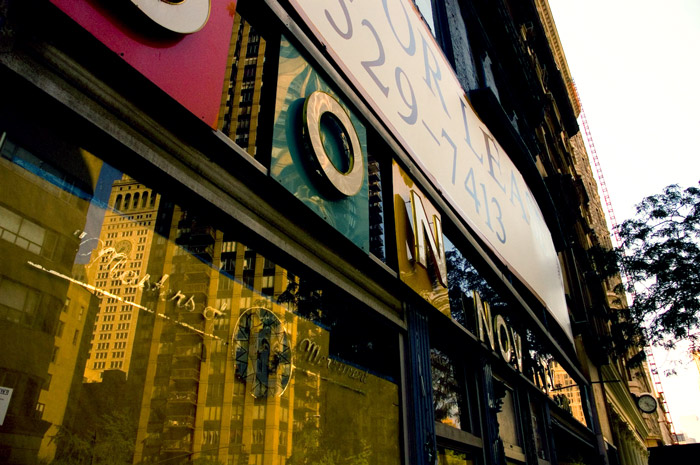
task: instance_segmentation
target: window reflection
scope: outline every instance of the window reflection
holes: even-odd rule
[[[571,376],[567,373],[565,369],[555,361],[551,361],[550,366],[553,389],[548,393],[558,406],[570,414],[582,424],[587,425],[586,416],[584,412],[584,408],[580,389]]]
[[[141,180],[121,172],[82,149],[74,148],[58,156],[73,175],[42,160],[56,155],[32,151],[5,136],[0,167],[0,251],[5,259],[0,266],[0,347],[7,356],[0,360],[0,387],[13,390],[0,441],[3,458],[29,464],[39,458],[48,463],[178,463],[201,459],[214,463],[346,463],[399,464],[398,336],[358,304],[321,282],[292,273],[245,245],[236,229],[220,227],[196,208],[184,208]]]
[[[522,453],[521,446],[520,428],[518,410],[514,390],[501,380],[494,378],[494,383],[497,397],[499,398],[500,406],[497,416],[499,431],[499,437],[503,442],[505,450],[507,455],[509,450],[514,448]]]
[[[457,369],[451,357],[444,352],[435,348],[431,348],[431,368],[433,392],[433,401],[435,413],[435,420],[456,428],[462,428],[462,423],[463,393],[464,387],[457,374]]]
[[[473,333],[477,335],[477,322],[473,293],[477,293],[483,301],[488,302],[493,309],[493,313],[499,313],[507,305],[458,248],[451,243],[448,238],[445,238],[445,253],[448,278],[448,288],[451,314],[455,320]]]
[[[237,11],[235,15],[228,58],[226,79],[223,87],[221,104],[218,121],[218,129],[255,157],[258,150],[258,125],[261,109],[261,99],[263,88],[263,71],[265,59],[266,42],[251,25]]]
[[[526,371],[530,373],[531,378],[536,386],[550,397],[556,405],[584,425],[588,425],[581,390],[576,382],[558,362],[544,349],[533,342],[533,335],[529,332],[527,337],[530,347],[527,352],[526,363]]]

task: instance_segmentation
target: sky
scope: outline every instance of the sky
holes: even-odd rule
[[[634,216],[634,206],[646,196],[658,193],[668,184],[678,184],[682,187],[697,186],[700,179],[700,149],[697,142],[700,131],[700,0],[668,0],[663,2],[644,0],[549,0],[550,5],[572,76],[576,83],[612,204],[617,223]],[[694,362],[680,349],[675,353],[654,352],[676,431],[683,430],[700,441],[700,422],[691,421],[700,415],[700,377]],[[667,377],[662,374],[671,368],[677,371],[676,375]]]

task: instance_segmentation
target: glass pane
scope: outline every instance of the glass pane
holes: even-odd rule
[[[524,352],[525,358],[524,362],[525,370],[538,388],[549,396],[557,406],[571,415],[584,425],[588,425],[580,389],[574,380],[547,350],[534,343],[534,336],[527,331],[527,338],[530,348]]]
[[[22,311],[25,305],[27,294],[27,288],[19,284],[5,279],[0,284],[0,305],[8,306],[10,308]]]
[[[553,388],[549,392],[550,397],[554,400],[557,405],[572,415],[578,421],[585,425],[587,424],[583,406],[580,388],[562,366],[555,361],[550,361],[551,376]]]
[[[0,439],[0,449],[49,463],[179,463],[184,459],[214,464],[400,463],[399,437],[398,334],[373,317],[370,311],[322,281],[291,272],[245,244],[247,235],[201,204],[179,204],[176,196],[191,197],[175,188],[161,188],[124,173],[83,149],[68,150],[55,161],[43,152],[26,150],[21,163],[14,159],[0,158],[0,193],[10,185],[23,196],[0,196],[9,211],[22,211],[24,224],[45,225],[56,235],[54,260],[39,255],[27,261],[25,252],[2,255],[10,266],[0,269],[0,316],[11,329],[0,342],[0,352],[15,354],[0,361],[0,373],[12,374],[21,386],[43,386],[47,389],[16,389],[4,425],[23,425]],[[32,199],[36,208],[21,209],[11,201],[20,198]],[[80,197],[72,193],[75,185],[81,186]],[[31,323],[19,316],[32,313]],[[16,246],[2,242],[3,251]],[[38,237],[30,227],[26,236]]]
[[[457,371],[452,359],[445,353],[435,348],[431,348],[431,368],[433,391],[433,401],[435,412],[435,420],[456,428],[462,428],[461,420],[463,400],[463,392],[464,388],[457,375]]]
[[[497,396],[502,393],[504,397],[499,397],[502,403],[497,415],[499,430],[499,436],[507,448],[510,445],[521,446],[519,420],[513,390],[506,385],[501,380],[494,379],[494,383],[496,387]]]
[[[503,309],[507,306],[503,300],[486,281],[460,250],[445,237],[445,253],[448,277],[450,307],[453,318],[476,335],[477,331],[477,318],[474,300],[474,293],[478,294],[479,298],[490,305],[494,314],[503,313]]]

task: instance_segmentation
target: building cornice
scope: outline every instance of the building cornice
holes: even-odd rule
[[[581,108],[574,85],[574,83],[558,33],[550,7],[547,0],[535,0],[536,7],[537,9],[555,60],[566,86],[569,99],[574,110],[576,117],[580,114]]]

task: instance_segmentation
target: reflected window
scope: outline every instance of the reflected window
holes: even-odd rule
[[[56,234],[21,216],[0,205],[0,239],[7,241],[33,253],[38,255],[42,255],[48,258],[52,258],[57,239]]]
[[[36,290],[14,281],[0,278],[0,319],[29,326],[33,325],[37,313],[37,309],[41,300],[41,293]]]

